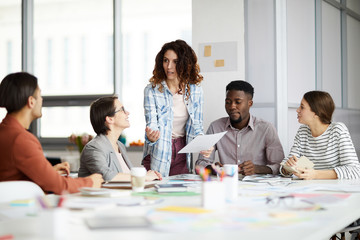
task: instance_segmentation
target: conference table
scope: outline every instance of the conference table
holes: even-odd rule
[[[26,207],[15,207],[3,203],[0,207],[0,236],[12,236],[16,239],[92,239],[96,240],[113,239],[152,239],[156,240],[197,239],[288,239],[317,240],[328,239],[334,234],[350,224],[360,218],[360,180],[307,180],[265,181],[239,181],[237,199],[223,202],[211,208],[204,208],[202,201],[202,181],[192,181],[183,179],[188,185],[188,192],[182,193],[167,193],[163,194],[155,192],[153,188],[148,188],[142,193],[134,193],[124,190],[111,190],[111,195],[104,197],[90,197],[79,194],[71,194],[66,197],[65,206],[58,208],[43,210],[36,204]],[[182,182],[173,178],[161,181],[175,183]],[[125,227],[124,223],[135,220],[132,225]],[[48,196],[54,200],[60,196]],[[106,224],[118,226],[110,228]],[[18,213],[26,211],[26,215]],[[91,221],[95,221],[95,225],[91,225]]]

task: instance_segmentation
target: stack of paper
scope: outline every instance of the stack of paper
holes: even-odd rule
[[[166,184],[156,184],[155,187],[157,192],[161,193],[178,192],[186,192],[187,190],[187,186],[184,184],[175,183],[173,184],[170,183]]]

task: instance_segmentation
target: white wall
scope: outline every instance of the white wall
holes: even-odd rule
[[[288,96],[287,100],[288,104],[288,112],[286,117],[288,125],[287,134],[287,142],[283,142],[285,153],[285,157],[289,153],[296,133],[300,125],[297,120],[297,116],[296,109],[299,105],[303,95],[305,92],[316,89],[316,71],[315,66],[316,62],[315,35],[315,5],[313,0],[288,0],[286,8],[287,14],[286,25],[287,23],[287,86]]]
[[[202,72],[204,79],[203,85],[204,95],[204,126],[205,132],[211,121],[227,115],[224,109],[225,87],[230,81],[237,79],[244,79],[253,84],[255,89],[254,106],[251,113],[276,124],[276,93],[277,75],[276,71],[275,32],[276,21],[275,12],[276,4],[283,1],[255,0],[193,0],[193,48],[199,54],[198,44],[202,43],[234,41],[238,42],[238,70],[231,72]],[[322,19],[322,51],[317,51],[315,31],[315,0],[286,0],[287,50],[287,82],[288,98],[279,100],[287,102],[288,110],[281,117],[287,120],[287,141],[283,142],[286,156],[290,148],[299,125],[296,119],[296,109],[304,93],[317,88],[330,92],[333,96],[337,107],[333,120],[345,122],[349,129],[356,149],[359,156],[360,150],[360,110],[347,108],[359,108],[359,94],[353,94],[360,92],[358,77],[358,68],[356,64],[359,59],[359,22],[348,18],[348,49],[348,63],[349,79],[348,93],[345,97],[349,103],[348,107],[342,108],[341,88],[342,80],[339,74],[339,38],[339,15],[330,8],[327,3],[322,3],[323,8]],[[316,57],[320,58],[321,65],[317,66]],[[315,56],[320,52],[322,56]]]
[[[276,74],[275,70],[276,68],[275,55],[276,49],[274,48],[276,39],[275,36],[275,22],[274,1],[254,0],[250,1],[245,1],[245,48],[246,46],[245,55],[246,79],[254,88],[254,104],[250,111],[254,115],[272,123],[276,126],[275,102],[276,96]]]
[[[319,29],[320,39],[318,47],[315,45],[316,41],[315,30],[315,23],[316,13],[314,0],[287,0],[288,50],[288,102],[289,106],[288,115],[288,142],[290,147],[293,142],[294,136],[299,125],[296,119],[296,108],[305,92],[317,89],[329,92],[335,101],[336,109],[333,117],[333,121],[340,121],[345,123],[349,130],[358,155],[360,157],[360,113],[359,94],[353,94],[360,91],[358,63],[360,59],[360,25],[359,21],[347,19],[347,60],[348,68],[344,70],[347,71],[347,80],[342,79],[341,58],[341,31],[340,10],[323,1],[320,3],[321,9],[319,18],[320,20]],[[348,86],[343,85],[346,81]],[[316,63],[316,58],[320,59]],[[341,100],[346,99],[345,103]]]
[[[358,110],[345,109],[337,108],[334,113],[333,118],[334,121],[342,122],[346,124],[347,128],[348,128],[353,142],[359,159],[360,157],[360,111]]]
[[[360,79],[359,81],[360,71],[359,65],[360,59],[360,22],[351,17],[347,17],[347,27],[348,38],[347,45],[348,49],[347,53],[348,69],[347,67],[348,73],[348,98],[349,108],[353,108],[360,109],[360,93],[359,95],[360,87]],[[360,9],[360,1],[358,1],[358,5]],[[360,149],[360,141],[358,146]]]
[[[315,15],[314,17],[315,8],[313,0],[292,0],[287,2],[287,47],[288,85],[288,102],[291,104],[299,104],[304,93],[311,90],[315,89],[316,85],[315,59]]]
[[[225,101],[225,88],[227,84],[233,80],[241,79],[245,80],[244,33],[244,9],[242,0],[193,0],[192,7],[193,17],[192,36],[192,46],[197,55],[199,52],[199,44],[204,43],[226,42],[235,41],[238,43],[237,62],[237,71],[221,72],[200,72],[204,77],[202,84],[204,95],[204,131],[206,131],[210,123],[220,117],[227,116],[224,105]]]
[[[341,80],[341,51],[340,24],[341,26],[340,17],[340,11],[336,8],[327,3],[323,3],[322,6],[322,65],[323,72],[322,83],[322,89],[330,93],[337,107],[342,107]]]

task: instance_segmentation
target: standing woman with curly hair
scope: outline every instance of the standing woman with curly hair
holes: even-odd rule
[[[177,40],[165,44],[157,55],[155,61],[155,65],[150,82],[145,88],[144,93],[144,106],[146,122],[144,154],[142,164],[149,170],[154,170],[159,172],[164,176],[189,173],[191,162],[191,154],[177,154],[181,149],[198,135],[203,133],[203,92],[200,84],[204,77],[199,74],[200,70],[195,52],[184,40]],[[212,149],[200,152],[205,156],[210,155]]]

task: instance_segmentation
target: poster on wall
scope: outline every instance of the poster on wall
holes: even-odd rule
[[[206,43],[199,43],[199,51],[198,56],[200,68],[201,72],[210,72],[233,71],[237,71],[237,42],[236,41],[232,42],[228,42]]]

